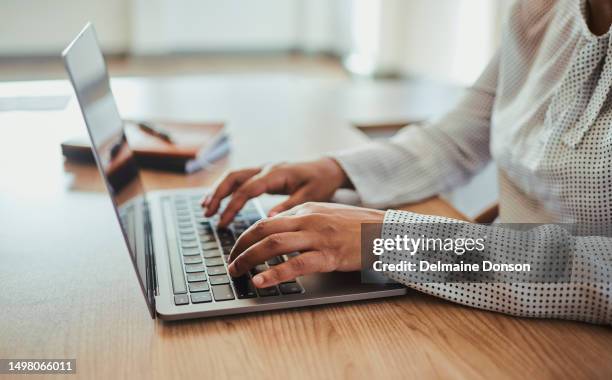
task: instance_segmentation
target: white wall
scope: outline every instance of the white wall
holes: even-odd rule
[[[144,15],[133,19],[134,36],[133,48],[136,53],[154,53],[208,51],[241,51],[289,49],[295,47],[297,39],[298,13],[299,0],[259,0],[255,1],[233,0],[134,0],[134,14]]]
[[[132,20],[132,51],[138,54],[160,54],[176,52],[219,51],[275,51],[299,48],[308,52],[329,51],[341,51],[347,38],[345,28],[347,15],[343,10],[348,0],[261,0],[251,1],[237,0],[132,0],[132,14],[139,15]]]
[[[0,55],[10,56],[27,55],[58,55],[66,45],[84,25],[89,20],[93,21],[96,25],[102,45],[107,52],[123,52],[130,48],[130,13],[129,0],[0,0]]]
[[[87,21],[93,21],[96,26],[102,47],[108,53],[132,52],[138,54],[162,54],[176,52],[219,51],[265,51],[301,48],[307,51],[342,51],[342,41],[347,39],[345,28],[347,16],[341,7],[350,0],[222,0],[0,0],[0,56],[45,55],[55,55],[62,50]]]
[[[493,54],[497,44],[497,2],[490,0],[438,0],[434,1],[424,0],[411,0],[410,10],[406,9],[406,13],[410,13],[410,22],[406,24],[405,37],[405,54],[402,60],[404,70],[412,74],[463,84],[470,84],[477,78]]]
[[[347,57],[348,67],[358,73],[392,72],[425,77],[462,84],[469,84],[476,78],[494,51],[498,38],[499,15],[513,0],[184,0],[0,0],[0,55],[56,55],[86,22],[91,19],[95,24],[105,52],[124,52],[140,54],[163,54],[179,52],[278,51],[297,48],[310,52],[326,51]]]
[[[509,0],[353,0],[351,7],[354,15],[352,19],[353,25],[352,55],[347,61],[348,67],[359,73],[400,73],[461,84],[470,84],[476,79],[492,55],[498,43],[499,5]]]

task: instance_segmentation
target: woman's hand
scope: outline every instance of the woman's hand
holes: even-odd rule
[[[255,276],[253,280],[254,285],[260,288],[272,286],[282,282],[292,280],[299,276],[315,272],[352,271],[361,269],[361,227],[363,223],[383,223],[385,211],[341,205],[322,203],[305,203],[275,217],[259,221],[240,236],[230,255],[228,268],[230,275],[236,277],[245,273],[255,266],[273,257],[294,252],[300,252],[300,254]]]
[[[338,163],[330,158],[323,158],[316,161],[290,164],[280,164],[264,168],[254,168],[234,171],[225,176],[216,187],[213,193],[204,199],[202,206],[206,209],[205,216],[210,217],[218,211],[220,203],[226,196],[233,195],[231,200],[220,217],[219,227],[227,226],[249,199],[259,196],[265,193],[291,195],[288,199],[275,207],[270,212],[270,217],[289,209],[299,204],[309,201],[329,201],[338,188],[350,186],[350,181]]]

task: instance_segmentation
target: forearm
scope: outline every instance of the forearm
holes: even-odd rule
[[[523,262],[531,264],[531,271],[522,273],[510,272],[490,273],[473,282],[474,274],[465,272],[446,274],[416,273],[396,271],[384,272],[388,277],[420,291],[470,306],[519,316],[568,319],[607,324],[612,324],[611,286],[612,260],[612,240],[607,236],[576,237],[571,235],[560,226],[546,225],[527,231],[520,231],[467,223],[462,223],[452,230],[457,232],[458,236],[467,237],[487,236],[490,249],[477,259],[495,263],[510,263]],[[440,233],[440,229],[457,222],[449,219],[398,211],[387,211],[382,232],[382,238],[392,238],[397,235],[418,236],[435,236]],[[424,257],[420,254],[411,256],[401,252],[388,251],[380,259],[387,264],[396,263],[403,260],[416,262]],[[446,252],[435,252],[428,259],[434,260],[438,257],[444,261],[459,260],[443,256],[454,254]],[[468,262],[471,258],[466,254],[460,260]]]
[[[496,55],[476,83],[468,89],[458,104],[442,118],[425,125],[415,125],[406,127],[390,140],[374,141],[364,146],[335,153],[331,155],[341,166],[351,181],[360,197],[363,204],[372,207],[383,207],[417,201],[450,189],[465,183],[490,161],[489,143],[490,133],[490,122],[495,99],[498,67],[498,56]]]

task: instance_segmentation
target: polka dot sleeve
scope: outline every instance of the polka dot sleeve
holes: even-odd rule
[[[395,271],[384,273],[390,278],[417,290],[469,306],[525,317],[569,319],[604,324],[612,324],[612,255],[612,238],[602,236],[574,237],[557,225],[543,225],[529,238],[539,244],[528,249],[521,243],[528,232],[505,230],[495,227],[461,222],[461,236],[489,236],[488,245],[492,247],[485,259],[500,263],[526,259],[538,263],[541,270],[533,273],[497,272],[494,282],[473,283],[460,278],[461,273],[451,282],[437,281],[436,277],[418,278],[419,274]],[[398,235],[419,236],[436,236],[442,228],[459,222],[447,218],[415,214],[410,212],[390,210],[386,212],[382,238],[394,238]],[[388,263],[397,263],[403,260],[413,260],[407,254],[395,251],[385,251],[381,261]],[[568,272],[556,282],[540,281],[542,274],[553,272],[559,268]]]

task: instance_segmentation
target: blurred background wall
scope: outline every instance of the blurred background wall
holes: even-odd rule
[[[160,56],[206,54],[276,54],[284,52],[304,54],[322,54],[336,58],[349,72],[361,75],[398,76],[417,76],[461,84],[472,83],[498,45],[501,18],[512,0],[222,0],[1,0],[0,5],[0,58],[55,57],[87,20],[95,22],[104,51],[111,55],[136,56]]]

